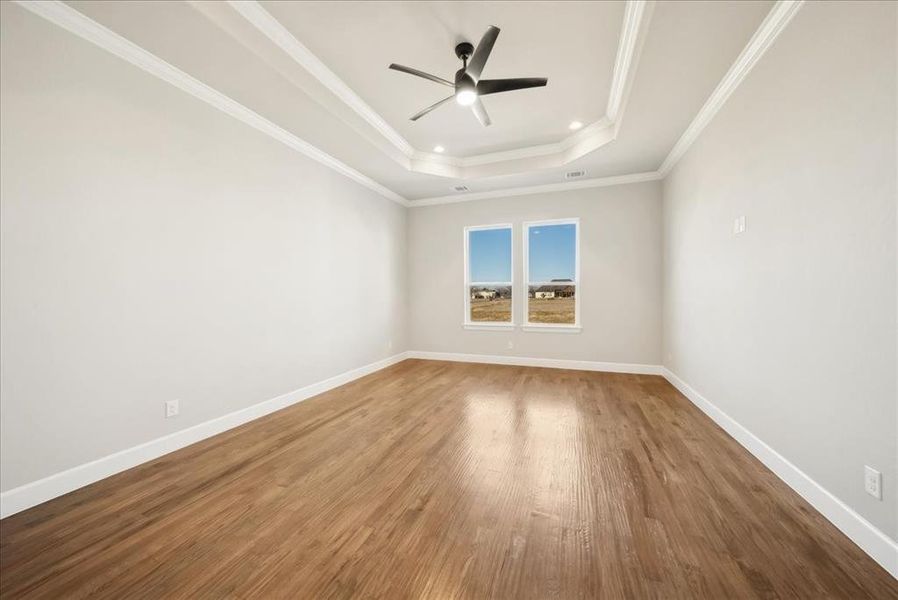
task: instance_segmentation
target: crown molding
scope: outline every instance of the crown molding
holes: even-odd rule
[[[658,170],[663,176],[667,175],[722,107],[730,96],[742,82],[751,70],[783,31],[804,3],[804,0],[779,0],[773,7],[741,53],[687,128],[675,144],[661,165]]]
[[[530,146],[511,150],[460,158],[416,151],[413,158],[430,160],[444,164],[462,167],[475,167],[500,162],[504,162],[539,157],[563,154],[583,143],[587,143],[594,138],[611,129],[614,124],[605,117],[601,119],[559,142],[549,144]],[[564,161],[569,162],[572,158]]]
[[[310,158],[330,168],[388,199],[407,207],[408,201],[403,197],[288,131],[241,104],[84,15],[61,1],[16,0],[17,4],[36,15],[103,49],[246,124]]]
[[[228,4],[240,15],[370,125],[399,151],[399,156],[391,154],[390,158],[409,171],[457,179],[469,179],[513,174],[536,169],[558,167],[573,161],[614,140],[618,132],[644,35],[655,2],[646,0],[628,0],[625,8],[605,117],[556,143],[523,147],[512,150],[461,157],[455,157],[417,150],[275,18],[255,0],[228,0]]]
[[[628,94],[633,72],[631,68],[635,63],[641,49],[641,42],[644,38],[640,38],[638,34],[644,17],[647,25],[654,6],[654,1],[650,4],[644,0],[631,0],[626,3],[625,11],[609,95],[605,118],[612,123],[617,122],[622,115],[625,104],[625,98]]]
[[[635,183],[664,179],[804,4],[804,0],[781,0],[776,3],[749,42],[656,171],[567,182],[427,198],[410,201],[316,147],[89,18],[61,1],[15,0],[20,6],[184,91],[312,159],[403,206],[414,207]],[[477,156],[458,158],[411,150],[406,168],[412,171],[462,179],[489,176],[496,171],[490,166],[505,165],[515,172],[563,165],[616,138],[654,2],[643,0],[631,0],[627,3],[608,107],[610,114],[617,110],[617,120],[613,121],[607,116],[560,142]],[[339,89],[342,82],[294,38],[299,47],[283,41],[296,52],[305,49],[310,72],[332,90]],[[260,16],[255,7],[273,19],[263,8],[253,1],[229,2],[242,15]],[[351,89],[343,83],[342,95],[333,92],[352,108]],[[393,131],[372,109],[374,120],[365,119],[374,126],[378,119]],[[368,106],[359,98],[360,106]]]
[[[640,183],[660,180],[664,177],[657,171],[647,172],[558,183],[493,190],[492,191],[468,193],[449,196],[434,197],[409,201],[409,207],[413,208],[454,203],[521,196],[542,193],[548,193],[602,187]]]
[[[406,157],[410,157],[415,150],[408,141],[394,129],[372,108],[265,9],[259,2],[246,0],[228,0],[228,4],[289,56],[304,68],[343,102],[359,115],[392,144]]]
[[[657,171],[553,184],[530,186],[485,192],[477,192],[448,196],[436,197],[410,201],[410,207],[417,207],[513,196],[625,184],[664,179],[721,108],[725,102],[786,27],[804,3],[804,0],[781,0],[775,4],[748,43],[671,151]],[[653,5],[649,2],[645,7],[650,12],[640,18],[648,19]],[[636,10],[636,2],[630,2],[627,10]],[[638,55],[640,47],[635,44],[632,51]],[[632,22],[636,18],[631,15],[625,22]],[[614,104],[610,98],[609,108]],[[625,92],[620,98],[626,98]]]

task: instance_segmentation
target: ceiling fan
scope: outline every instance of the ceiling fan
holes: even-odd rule
[[[454,88],[454,93],[412,116],[410,120],[415,121],[454,98],[461,106],[470,106],[475,116],[484,127],[489,126],[491,121],[479,97],[485,95],[543,86],[547,84],[547,78],[481,79],[481,74],[497,39],[500,29],[494,26],[490,26],[475,49],[473,45],[467,42],[460,43],[455,48],[456,56],[463,61],[463,67],[456,72],[454,83],[448,80],[419,70],[394,63],[388,68],[427,79],[440,84]]]

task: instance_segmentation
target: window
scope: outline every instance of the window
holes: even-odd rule
[[[492,225],[488,226],[469,227],[465,229],[465,326],[472,328],[503,328],[512,327],[512,225]]]
[[[524,224],[524,254],[527,289],[525,326],[531,330],[563,327],[573,331],[579,331],[579,219],[567,219]]]

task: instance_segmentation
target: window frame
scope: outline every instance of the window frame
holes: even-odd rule
[[[470,330],[478,330],[489,331],[514,329],[515,322],[516,293],[514,283],[515,276],[514,259],[515,237],[513,223],[498,223],[486,225],[467,226],[463,228],[464,246],[464,307],[463,328]],[[475,231],[493,230],[508,229],[510,233],[510,270],[511,282],[470,282],[470,260],[469,233]],[[470,317],[470,289],[472,285],[499,286],[508,286],[511,291],[511,316],[510,321],[472,321]]]
[[[524,309],[522,330],[532,332],[551,332],[578,333],[582,331],[580,312],[581,299],[580,280],[580,218],[572,218],[554,219],[524,222],[522,234],[523,240],[523,253]],[[531,283],[529,275],[529,240],[531,228],[556,225],[566,225],[572,223],[575,227],[575,268],[573,284],[575,288],[575,320],[573,324],[553,323],[530,323],[529,318],[529,289],[531,285],[552,285],[552,282],[535,282]]]

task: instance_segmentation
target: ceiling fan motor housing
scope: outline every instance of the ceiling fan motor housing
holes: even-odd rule
[[[455,77],[455,87],[457,91],[464,89],[469,89],[473,90],[476,89],[476,83],[472,77],[468,74],[464,68],[457,70]]]
[[[455,48],[455,52],[458,58],[463,60],[467,60],[473,53],[474,47],[471,43],[467,42],[463,42],[458,44]]]

